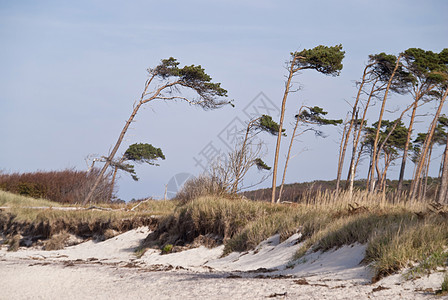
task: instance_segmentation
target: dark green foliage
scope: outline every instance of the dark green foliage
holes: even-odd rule
[[[387,83],[392,75],[394,69],[398,58],[397,56],[388,54],[382,52],[382,53],[371,55],[369,55],[369,61],[372,65],[371,69],[372,69],[374,75],[383,83]],[[402,63],[400,63],[397,70],[391,83],[391,90],[397,93],[403,94],[407,92],[409,86],[414,80],[410,73],[404,68]]]
[[[447,79],[445,75],[441,73],[447,73],[447,66],[445,60],[445,52],[442,51],[440,55],[431,51],[426,51],[422,49],[416,48],[410,48],[404,52],[405,58],[408,64],[408,67],[412,74],[417,77],[421,77],[425,76],[429,83],[439,83]]]
[[[220,86],[220,83],[215,83],[211,82],[212,78],[207,74],[203,68],[199,65],[184,66],[183,68],[179,68],[179,63],[175,58],[171,57],[169,59],[165,59],[154,69],[148,71],[161,78],[166,79],[173,78],[178,85],[190,88],[195,90],[202,99],[202,101],[196,101],[196,103],[204,108],[217,108],[225,104],[232,104],[228,101],[217,101],[215,97],[227,97],[227,91]]]
[[[139,179],[136,174],[133,164],[124,163],[127,161],[132,161],[138,163],[146,163],[150,165],[154,165],[159,166],[154,161],[160,158],[160,159],[165,160],[165,157],[161,149],[155,147],[150,144],[144,143],[136,143],[129,146],[125,153],[120,161],[112,161],[111,166],[123,171],[128,172],[135,181],[138,181]]]
[[[34,198],[44,198],[46,194],[46,187],[43,185],[38,183],[30,182],[20,182],[17,186],[17,193],[24,196],[28,196]]]
[[[279,128],[279,124],[272,120],[272,117],[268,115],[262,115],[262,117],[260,117],[258,124],[255,125],[255,128],[264,131],[271,133],[273,135],[278,135]],[[285,131],[285,129],[282,129],[282,132],[286,132]],[[285,135],[284,133],[282,134]]]
[[[448,65],[447,63],[448,49],[445,48],[440,54],[418,48],[410,48],[404,52],[404,56],[406,63],[406,67],[411,74],[414,85],[423,85],[428,86],[434,84],[446,83],[448,79]]]
[[[438,120],[439,124],[443,126],[444,127],[448,127],[448,118],[447,116],[443,114],[443,115],[440,116]]]
[[[338,45],[329,47],[320,45],[312,49],[305,49],[299,52],[290,53],[294,57],[296,57],[295,66],[297,68],[296,71],[306,69],[313,69],[321,73],[328,75],[334,76],[338,76],[343,67],[342,61],[345,55],[345,51],[342,51],[342,45]]]
[[[298,118],[307,123],[309,123],[317,125],[337,125],[342,123],[342,119],[335,120],[331,119],[327,119],[322,116],[329,114],[321,108],[317,106],[316,106],[309,108],[305,109],[299,114],[294,117]]]
[[[389,133],[393,130],[392,134],[390,135],[382,149],[383,152],[388,155],[392,155],[393,159],[397,158],[398,151],[404,149],[406,143],[407,135],[408,128],[404,126],[403,122],[400,119],[394,130],[393,128],[396,122],[397,121],[393,121],[383,120],[381,123],[381,129],[379,135],[378,143],[378,147],[382,145]],[[365,133],[363,144],[371,149],[373,149],[378,123],[379,122],[375,122],[371,127],[365,127],[363,130]],[[410,144],[410,148],[412,148],[412,144]]]
[[[124,155],[125,160],[151,164],[151,165],[155,165],[153,161],[159,158],[165,161],[165,157],[161,149],[155,147],[150,144],[144,143],[139,143],[137,144],[133,144],[129,146]]]
[[[129,173],[134,181],[138,181],[139,180],[138,176],[137,176],[134,168],[135,166],[131,164],[124,163],[123,161],[115,161],[115,160],[111,162],[110,166],[119,170],[125,171],[125,172]]]
[[[256,158],[255,161],[255,163],[258,169],[261,170],[269,170],[272,168],[270,167],[260,158]]]

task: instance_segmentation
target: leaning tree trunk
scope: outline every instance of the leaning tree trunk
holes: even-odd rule
[[[231,193],[235,195],[237,194],[238,190],[238,186],[240,182],[240,178],[242,173],[243,163],[244,157],[246,154],[246,148],[249,137],[250,131],[254,123],[258,121],[261,118],[257,118],[249,122],[248,126],[247,126],[244,140],[241,148],[240,155],[236,168],[235,173],[235,180],[233,184],[232,185]]]
[[[378,79],[376,79],[372,86],[363,114],[359,128],[357,132],[356,138],[353,147],[355,149],[357,149],[361,136],[363,127],[365,122],[366,122],[366,116],[371,100],[372,99],[375,92],[376,83],[378,82]],[[352,154],[351,162],[350,166],[350,170],[352,170],[352,165],[355,160],[355,154],[356,156],[355,150]],[[351,178],[351,172],[349,172],[347,176],[347,179],[346,188],[349,181],[352,182],[354,178]],[[360,157],[360,152],[359,154],[356,162],[355,164],[353,177],[356,172],[357,167]]]
[[[440,183],[439,192],[437,196],[437,202],[440,203],[447,203],[448,197],[447,199],[448,183],[448,137],[447,140],[446,145],[442,161],[442,173],[440,179]]]
[[[373,155],[371,172],[370,177],[370,184],[369,188],[370,192],[374,192],[374,178],[375,166],[377,162],[378,158],[377,147],[381,127],[381,123],[383,116],[386,102],[389,90],[396,72],[399,66],[400,58],[401,60],[401,55],[399,55],[395,66],[387,85],[382,103],[376,134],[375,139],[373,146]]]
[[[357,109],[358,104],[362,91],[364,85],[366,81],[366,77],[368,69],[372,64],[366,66],[363,72],[363,75],[362,80],[360,84],[355,102],[353,106],[351,120],[349,126],[345,135],[345,138],[343,135],[343,143],[342,152],[339,159],[338,166],[336,184],[336,194],[338,194],[339,190],[340,183],[343,165],[344,163],[346,150],[347,148],[350,135],[352,129],[355,121],[357,122]]]
[[[430,129],[424,143],[422,152],[418,163],[414,177],[413,183],[411,185],[411,200],[415,197],[418,187],[417,182],[422,172],[423,167],[429,148],[437,123],[439,117],[445,101],[448,94],[448,87],[447,87],[440,101],[440,103],[433,120],[431,124]]]
[[[431,143],[425,169],[424,174],[425,172],[425,180],[424,184],[423,189],[422,199],[425,199],[426,197],[427,190],[428,186],[428,179],[429,169],[432,153],[433,147],[433,143]]]
[[[271,202],[275,204],[276,192],[276,181],[278,164],[278,160],[281,140],[283,125],[284,116],[286,107],[286,102],[289,92],[291,85],[291,81],[294,74],[294,67],[296,59],[295,55],[290,66],[288,79],[285,88],[285,90],[282,102],[281,112],[278,135],[277,139],[275,155],[274,159],[273,174],[272,187]]]
[[[282,178],[282,182],[280,187],[279,194],[277,202],[280,202],[284,186],[284,185],[286,174],[287,169],[291,151],[293,143],[295,137],[299,122],[300,111],[299,109],[299,113],[297,117],[295,127],[294,127],[290,143],[286,159],[285,164],[284,170]]]
[[[112,200],[113,193],[116,177],[116,176],[118,172],[118,168],[119,167],[115,166],[113,174],[111,181],[110,193],[109,195],[110,203]],[[123,157],[120,159],[119,164],[121,164],[124,160],[124,154]]]
[[[354,174],[355,173],[354,156],[352,155],[349,172],[350,182],[350,189],[349,187],[350,198],[351,200],[353,193]],[[355,136],[357,132],[358,128],[357,127],[358,122],[356,119],[356,125],[355,123],[353,142],[352,149],[352,153],[355,153],[356,151],[356,140]],[[358,111],[356,113],[356,117],[354,118],[358,119]]]
[[[347,125],[348,125],[345,120],[344,124],[345,123],[343,130],[342,136],[339,148],[338,166],[338,174],[339,174],[339,166],[340,168],[343,152],[344,142],[346,135],[347,129]],[[340,184],[339,180],[337,180],[336,185],[336,195],[338,195],[339,187]]]
[[[403,151],[403,155],[400,170],[399,179],[397,189],[397,195],[400,195],[402,191],[403,185],[404,176],[405,168],[407,160],[408,151],[412,133],[413,126],[419,99],[419,94],[417,94],[415,103],[414,104],[408,130],[407,135],[405,146]]]
[[[97,178],[90,190],[89,194],[87,196],[84,201],[84,204],[87,204],[91,199],[95,191],[99,184],[107,169],[110,165],[121,144],[128,129],[130,125],[134,119],[138,111],[142,105],[156,98],[161,92],[165,88],[170,87],[178,83],[178,82],[169,83],[158,88],[150,98],[144,99],[146,95],[148,88],[152,81],[155,76],[154,75],[146,81],[144,90],[141,96],[140,100],[135,106],[132,112],[120,134],[118,139],[114,147],[109,155],[106,159],[106,161]]]
[[[84,201],[84,204],[86,204],[90,201],[92,197],[94,192],[98,186],[107,169],[110,165],[123,140],[126,133],[129,127],[142,104],[140,101],[134,108],[134,109],[131,115],[127,121],[119,136],[119,137],[112,151],[107,158],[106,161],[97,178],[89,193]]]

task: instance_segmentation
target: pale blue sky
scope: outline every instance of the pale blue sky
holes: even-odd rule
[[[162,148],[167,158],[159,167],[142,166],[136,169],[142,180],[135,183],[124,173],[119,181],[119,197],[126,200],[149,196],[162,197],[165,183],[177,173],[186,172],[196,174],[202,172],[193,159],[210,142],[220,143],[217,136],[236,115],[244,120],[243,108],[261,92],[280,106],[284,86],[285,64],[291,51],[314,47],[320,44],[329,45],[342,44],[346,53],[341,77],[333,78],[306,71],[294,80],[304,88],[288,99],[287,123],[291,121],[296,108],[303,103],[323,106],[333,118],[343,118],[355,94],[354,81],[358,79],[369,54],[383,52],[396,54],[410,47],[417,47],[438,52],[448,46],[447,1],[354,1],[126,1],[44,1],[0,1],[0,91],[0,134],[2,142],[0,149],[0,169],[7,172],[45,170],[57,170],[72,167],[82,170],[86,169],[84,158],[90,154],[105,155],[114,143],[132,108],[132,103],[140,94],[146,79],[146,68],[156,65],[161,59],[174,56],[183,64],[201,64],[212,77],[227,89],[236,106],[209,112],[181,103],[154,102],[141,111],[120,150],[124,151],[130,143],[147,142]],[[308,148],[291,162],[287,182],[307,181],[317,179],[334,179],[336,171],[339,135],[337,130],[327,130],[329,137],[323,141],[307,135],[296,145],[295,152]],[[396,107],[393,101],[407,101],[391,97],[389,109]],[[273,152],[271,148],[265,160],[271,165]],[[389,178],[397,177],[397,172],[392,169]],[[273,139],[266,137],[268,145],[273,146]],[[372,111],[372,121],[377,115]],[[360,177],[366,176],[361,169]]]

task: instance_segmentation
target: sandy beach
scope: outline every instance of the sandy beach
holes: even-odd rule
[[[45,251],[34,248],[21,248],[16,252],[7,252],[4,246],[0,252],[0,267],[2,279],[0,281],[1,299],[121,299],[125,298],[148,299],[264,299],[268,298],[289,299],[428,299],[435,298],[434,291],[440,288],[444,273],[438,272],[413,280],[405,280],[402,274],[391,275],[372,285],[370,267],[360,264],[366,248],[362,245],[354,245],[323,253],[317,252],[308,254],[297,264],[291,264],[290,260],[293,254],[301,245],[297,241],[299,235],[294,235],[280,244],[279,236],[274,236],[260,244],[255,250],[243,253],[233,253],[221,258],[223,246],[210,249],[202,247],[187,250],[182,252],[160,255],[160,251],[151,248],[140,259],[135,256],[134,249],[150,232],[148,228],[143,227],[122,234],[102,242],[89,241],[57,251]]]

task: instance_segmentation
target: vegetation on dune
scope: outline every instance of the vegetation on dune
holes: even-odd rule
[[[135,210],[124,210],[100,211],[89,210],[69,211],[50,209],[42,210],[23,207],[31,204],[35,201],[50,204],[45,200],[37,200],[2,192],[0,196],[1,203],[12,208],[0,212],[0,230],[8,239],[11,250],[16,250],[23,242],[21,237],[30,236],[46,241],[43,244],[46,249],[56,249],[63,246],[69,235],[73,234],[85,238],[93,237],[102,239],[113,236],[112,232],[119,232],[145,225],[153,228],[154,232],[148,235],[139,250],[142,255],[146,247],[157,247],[165,253],[178,251],[185,246],[203,244],[210,246],[225,244],[224,255],[234,251],[245,251],[253,249],[261,242],[278,233],[282,242],[295,233],[299,233],[301,245],[293,260],[297,264],[300,258],[311,251],[326,251],[346,245],[358,243],[367,245],[364,263],[371,265],[375,272],[374,280],[394,273],[406,267],[412,267],[410,273],[418,274],[432,270],[440,266],[446,267],[448,255],[448,211],[442,206],[429,208],[425,202],[399,202],[393,203],[379,196],[372,197],[368,192],[359,192],[355,193],[356,204],[347,192],[336,199],[334,193],[321,193],[317,199],[298,204],[276,204],[233,198],[218,197],[211,195],[194,199],[186,202],[146,200],[141,202],[139,206],[132,204]],[[165,215],[157,219],[152,218],[152,213],[158,211]]]
[[[24,173],[0,174],[0,190],[6,191],[25,196],[48,199],[54,202],[72,204],[81,203],[93,185],[92,181],[94,181],[100,170],[93,169],[89,172],[85,171],[78,171],[70,169],[59,171],[43,171]],[[102,177],[102,180],[94,192],[95,199],[99,202],[109,202],[110,192],[112,188],[111,183],[111,174]]]
[[[318,199],[299,204],[280,205],[263,202],[209,196],[195,199],[177,208],[173,214],[163,218],[155,232],[150,234],[143,244],[140,254],[145,247],[156,247],[162,249],[167,245],[186,246],[205,236],[216,241],[212,244],[225,244],[224,255],[234,251],[245,251],[253,249],[262,241],[278,233],[282,241],[296,233],[300,233],[303,244],[294,257],[294,262],[310,251],[326,251],[346,245],[358,243],[367,245],[366,255],[364,263],[371,265],[375,272],[375,280],[416,264],[426,271],[442,266],[446,266],[445,252],[448,246],[448,213],[443,207],[439,210],[430,207],[424,202],[404,202],[392,203],[380,196],[372,196],[367,192],[356,192],[354,199],[357,199],[355,204],[348,193],[341,196],[336,201],[333,193],[321,193]],[[440,257],[432,259],[432,263],[427,263],[427,257]]]
[[[106,205],[96,206],[92,209],[80,206],[76,207],[62,207],[59,203],[41,199],[35,199],[0,191],[0,203],[3,208],[0,212],[0,232],[15,246],[10,249],[17,249],[19,241],[23,245],[26,239],[31,239],[33,243],[39,240],[49,240],[48,245],[46,241],[45,248],[54,248],[61,244],[67,234],[75,235],[83,239],[90,238],[105,239],[111,237],[110,231],[122,232],[142,226],[148,226],[154,229],[157,225],[159,216],[171,214],[176,206],[176,201],[159,201],[151,200],[143,201],[138,205],[134,203],[119,205]]]

